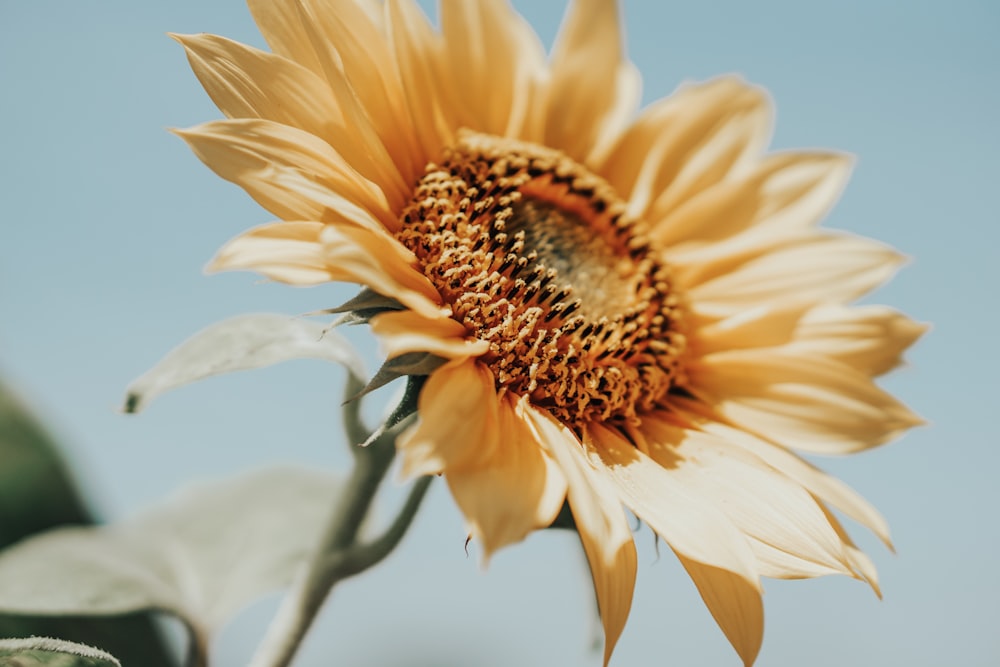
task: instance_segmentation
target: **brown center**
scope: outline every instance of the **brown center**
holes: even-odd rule
[[[625,216],[625,207],[607,183],[556,150],[467,131],[439,164],[430,164],[403,213],[398,239],[416,255],[424,272],[471,336],[490,342],[490,350],[478,360],[492,370],[498,392],[509,391],[525,396],[571,427],[594,421],[629,421],[657,404],[677,381],[685,340],[680,331],[681,309],[666,268],[651,250],[643,222]]]

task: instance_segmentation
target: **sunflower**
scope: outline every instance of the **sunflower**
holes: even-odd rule
[[[878,587],[874,565],[851,541],[832,510],[859,521],[891,547],[886,522],[863,498],[798,455],[860,452],[894,438],[921,420],[872,381],[895,366],[925,328],[887,307],[848,305],[890,277],[903,258],[877,242],[816,227],[845,184],[851,160],[840,153],[813,151],[765,153],[772,119],[766,92],[732,76],[689,85],[639,111],[639,77],[623,51],[618,8],[612,0],[577,0],[570,6],[550,56],[528,24],[502,0],[445,0],[436,30],[412,0],[249,0],[250,9],[272,52],[261,51],[214,35],[178,36],[201,83],[227,118],[178,132],[207,167],[241,187],[280,221],[251,229],[228,243],[214,259],[214,269],[249,269],[294,286],[346,280],[365,287],[355,306],[382,341],[388,360],[430,359],[418,401],[418,421],[397,441],[405,476],[442,474],[485,556],[551,523],[568,502],[591,568],[605,635],[605,665],[630,613],[637,557],[626,507],[670,545],[745,665],[753,664],[763,638],[760,577],[799,578],[841,573]]]

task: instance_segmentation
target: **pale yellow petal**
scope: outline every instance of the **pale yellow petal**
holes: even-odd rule
[[[702,563],[678,553],[677,556],[694,583],[711,614],[744,663],[745,667],[750,667],[755,661],[763,641],[764,615],[761,590],[743,577],[729,570]]]
[[[842,481],[822,471],[785,448],[755,437],[743,430],[727,426],[704,414],[702,409],[694,402],[678,399],[673,402],[682,405],[685,417],[697,425],[699,429],[738,445],[801,485],[813,495],[837,509],[869,529],[885,543],[887,547],[892,548],[888,525],[883,516],[867,501]]]
[[[364,177],[328,144],[310,133],[282,124],[260,119],[234,119],[206,123],[187,130],[176,131],[189,145],[198,157],[218,175],[240,186],[261,205],[278,217],[287,220],[334,220],[346,217],[361,225],[374,218],[390,229],[399,225],[381,188]]]
[[[400,174],[403,187],[420,175],[426,161],[419,148],[409,117],[396,65],[396,60],[381,17],[364,6],[352,1],[343,1],[335,3],[312,0],[299,0],[303,21],[327,77],[335,88],[357,97],[357,104],[353,112],[355,118],[362,118],[366,124],[370,123],[373,135],[370,142],[386,152],[380,156],[395,166]]]
[[[488,460],[484,460],[481,467],[461,472],[449,471],[446,477],[453,496],[466,519],[470,535],[482,543],[484,565],[495,551],[507,545],[521,541],[531,532],[550,525],[560,511],[567,492],[567,481],[559,468],[541,446],[521,415],[516,414],[513,395],[509,394],[499,404],[499,445]]]
[[[797,578],[839,573],[853,575],[844,545],[827,519],[823,510],[806,489],[751,453],[720,437],[672,423],[664,416],[648,415],[637,429],[650,458],[663,466],[673,483],[689,490],[692,495],[721,512],[747,537],[761,575],[776,578]]]
[[[773,303],[758,305],[735,313],[727,317],[697,327],[690,342],[693,356],[702,356],[716,352],[723,352],[743,349],[784,345],[792,341],[804,315],[811,307],[807,304],[794,304]]]
[[[323,75],[323,68],[314,50],[306,28],[303,24],[297,0],[247,0],[249,8],[256,24],[273,52],[289,58],[319,75]]]
[[[568,485],[568,499],[576,526],[589,562],[605,636],[604,663],[606,667],[627,620],[631,605],[635,583],[637,562],[635,546],[630,529],[615,488],[606,477],[598,473],[586,459],[579,441],[571,431],[551,417],[522,402],[520,406],[524,417],[533,429],[535,438],[543,445],[562,470]]]
[[[402,458],[402,475],[407,478],[444,473],[464,473],[481,468],[496,455],[495,451],[500,443],[499,416],[499,401],[496,393],[492,374],[488,368],[472,360],[456,360],[448,363],[432,373],[421,390],[418,402],[418,421],[398,438],[396,446]]]
[[[365,285],[382,295],[390,297],[428,318],[440,317],[440,297],[432,284],[416,267],[417,263],[413,254],[388,234],[348,225],[326,225],[320,236],[328,269],[340,280],[355,282]]]
[[[922,423],[920,419],[890,395],[876,386],[869,376],[832,359],[764,348],[760,350],[742,350],[709,355],[689,364],[690,391],[726,420],[785,447],[821,454],[847,454],[876,446],[897,437],[906,430]]]
[[[377,335],[382,343],[387,358],[393,358],[410,352],[426,352],[448,359],[462,359],[483,354],[489,350],[488,342],[471,337],[462,324],[441,313],[437,317],[429,318],[413,311],[394,311],[377,315],[370,322],[373,333]]]
[[[391,44],[394,48],[403,90],[417,138],[426,156],[437,156],[444,146],[452,144],[459,125],[458,112],[459,103],[447,67],[442,40],[429,23],[426,17],[412,0],[387,0],[388,24]]]
[[[727,176],[739,163],[759,154],[767,143],[771,115],[766,93],[734,77],[724,77],[704,83],[684,85],[668,97],[654,103],[644,110],[617,143],[605,162],[598,167],[598,172],[612,183],[628,204],[630,214],[652,221],[663,218],[676,207]]]
[[[813,353],[828,356],[862,372],[875,376],[882,375],[902,363],[902,353],[927,331],[928,326],[914,321],[899,312],[887,307],[870,305],[858,307],[826,306],[812,310],[805,315],[795,333],[794,349],[807,353]]]
[[[445,62],[449,65],[451,79],[462,93],[458,99],[461,125],[470,129],[496,135],[536,140],[539,128],[528,123],[539,115],[529,113],[539,103],[540,85],[545,73],[545,52],[535,32],[504,0],[482,0],[478,2],[465,2],[461,0],[445,0],[441,6],[441,21],[445,52]]]
[[[278,281],[296,285],[312,285],[330,281],[335,279],[329,270],[319,238],[323,228],[323,222],[273,222],[251,229],[239,235],[223,246],[208,266],[208,271],[239,270],[252,270]]]
[[[578,161],[598,165],[637,108],[640,84],[638,73],[624,55],[619,4],[612,0],[572,0],[552,52],[545,144],[562,150]]]
[[[326,83],[309,70],[286,58],[211,34],[183,35],[170,35],[184,47],[193,71],[219,109],[229,118],[261,118],[292,126],[325,138],[337,115],[337,105]]]
[[[719,242],[754,227],[764,227],[772,234],[807,228],[819,222],[840,195],[850,171],[850,160],[845,154],[787,152],[768,155],[753,166],[742,169],[740,173],[702,191],[663,217],[651,218],[654,224],[653,236],[664,248],[692,244],[700,245]]]
[[[869,292],[893,275],[904,259],[891,248],[867,239],[847,235],[817,234],[797,238],[775,248],[753,249],[748,253],[720,257],[714,262],[676,266],[678,281],[686,287],[693,306],[698,312],[718,317],[725,317],[761,304],[776,303],[790,306],[798,304],[847,303]]]
[[[654,461],[614,432],[601,426],[590,425],[585,442],[587,458],[614,486],[627,506],[669,544],[687,570],[716,621],[747,665],[752,664],[760,647],[763,630],[763,610],[760,598],[761,590],[755,559],[747,539],[727,517],[709,504],[699,488],[681,483],[684,479],[670,474],[671,470]]]

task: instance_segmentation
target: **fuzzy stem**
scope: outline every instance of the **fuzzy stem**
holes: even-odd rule
[[[385,534],[371,543],[357,544],[357,536],[375,495],[395,455],[395,438],[411,420],[403,419],[391,428],[387,429],[368,446],[355,452],[355,464],[339,502],[335,507],[325,532],[312,558],[298,574],[251,662],[251,667],[287,667],[333,586],[341,580],[365,570],[382,560],[396,546],[412,520],[429,483],[427,479],[418,480],[400,513]]]

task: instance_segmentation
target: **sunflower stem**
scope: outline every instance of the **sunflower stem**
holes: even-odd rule
[[[339,502],[334,508],[326,529],[311,560],[300,570],[253,658],[250,667],[287,667],[332,588],[341,580],[359,573],[375,565],[388,555],[397,544],[410,524],[429,484],[429,479],[418,479],[398,516],[382,536],[371,542],[359,543],[358,535],[380,485],[394,458],[396,437],[412,420],[412,414],[384,430],[366,447],[355,447],[355,463]]]

